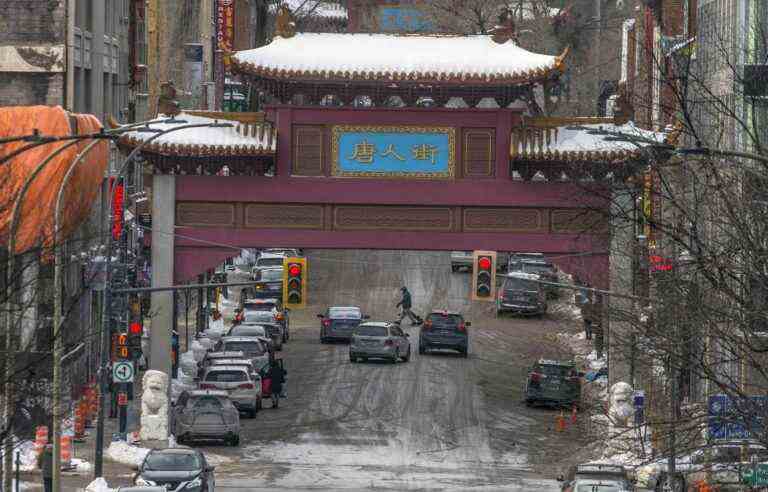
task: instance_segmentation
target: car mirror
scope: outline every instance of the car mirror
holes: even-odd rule
[[[324,315],[322,314],[317,314],[317,317],[322,319],[323,317],[324,319]]]
[[[562,482],[564,481],[564,479],[563,475],[559,475],[557,478],[557,481]]]
[[[364,315],[363,314],[362,319],[370,319],[370,315],[366,315],[368,314]]]
[[[471,325],[471,322],[468,322],[468,321],[464,323],[466,327],[471,327],[472,323]]]

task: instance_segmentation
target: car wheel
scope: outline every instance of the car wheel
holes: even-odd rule
[[[465,347],[460,350],[460,352],[462,357],[464,358],[468,358],[468,347]]]
[[[454,265],[452,265],[451,268],[452,272],[455,273],[458,271],[458,267]]]
[[[399,349],[396,349],[396,351],[393,358],[391,359],[391,363],[394,364],[400,359]]]
[[[325,337],[320,337],[320,343],[323,344],[327,344],[328,341],[327,340]]]
[[[526,407],[532,407],[534,402],[530,399],[525,399],[525,403]]]
[[[420,355],[424,355],[426,352],[426,350],[424,346],[420,344],[419,343],[418,352]]]
[[[263,407],[262,399],[260,397],[257,401],[256,406],[257,410],[261,410]]]
[[[350,353],[349,358],[351,363],[356,363],[358,359],[354,356],[351,354]]]
[[[248,416],[250,419],[254,419],[256,417],[257,411],[255,408],[253,409],[248,411]]]
[[[411,352],[410,347],[410,345],[406,354],[402,359],[404,362],[408,362],[410,359]]]

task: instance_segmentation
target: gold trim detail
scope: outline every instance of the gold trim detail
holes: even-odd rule
[[[332,161],[331,174],[337,177],[365,177],[407,179],[451,179],[455,178],[456,132],[455,127],[435,126],[408,126],[386,125],[333,125],[331,132],[331,157]],[[392,133],[435,134],[445,133],[448,137],[448,159],[447,172],[433,173],[363,172],[351,172],[341,170],[339,164],[339,141],[342,134],[350,132]]]

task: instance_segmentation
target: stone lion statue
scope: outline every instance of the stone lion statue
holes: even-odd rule
[[[143,388],[141,410],[141,427],[140,436],[142,440],[160,440],[167,439],[168,435],[167,423],[168,419],[168,377],[165,373],[155,370],[149,370],[143,375],[142,384]]]
[[[612,426],[615,428],[626,428],[634,425],[634,418],[635,410],[633,404],[634,390],[627,382],[616,382],[610,389],[610,403],[608,415]]]

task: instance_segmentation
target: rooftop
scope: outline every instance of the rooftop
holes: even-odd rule
[[[542,80],[562,71],[565,54],[553,56],[528,52],[510,40],[503,43],[494,42],[491,36],[412,35],[313,33],[297,33],[290,37],[277,36],[269,45],[236,53],[232,58],[237,70],[248,74],[277,79],[309,79],[313,80],[366,81],[385,80],[389,81],[474,83],[504,85]]]

